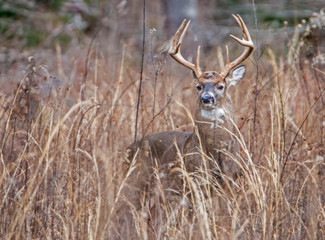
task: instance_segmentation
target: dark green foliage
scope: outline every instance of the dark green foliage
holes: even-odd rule
[[[12,9],[13,8],[4,7],[4,6],[1,2],[0,5],[0,18],[16,18],[18,14],[17,14],[16,10]]]
[[[68,1],[65,0],[36,0],[36,2],[37,2],[51,8],[52,9],[56,11],[59,10],[62,5],[66,2]]]
[[[8,26],[4,24],[0,24],[0,34],[3,34],[8,31],[9,27]]]
[[[55,39],[56,43],[57,42],[64,47],[66,47],[71,41],[71,36],[70,36],[67,34],[61,33],[63,34],[59,34]]]
[[[27,47],[29,48],[38,46],[45,38],[47,34],[47,33],[41,30],[29,29],[31,30],[26,31],[23,37],[25,41]]]

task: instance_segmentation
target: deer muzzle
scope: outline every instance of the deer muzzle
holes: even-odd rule
[[[214,104],[215,102],[215,97],[211,94],[208,92],[206,92],[202,94],[201,99],[201,103],[206,104]]]

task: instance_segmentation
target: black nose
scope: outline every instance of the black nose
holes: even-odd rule
[[[203,94],[201,97],[201,102],[205,104],[214,103],[214,97],[212,95],[208,94]]]

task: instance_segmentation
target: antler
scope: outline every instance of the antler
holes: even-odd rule
[[[191,21],[190,22],[189,20],[184,29],[185,22],[186,24],[186,20],[185,18],[175,34],[172,44],[168,52],[175,60],[186,67],[190,69],[194,72],[196,77],[199,78],[202,74],[202,72],[199,65],[200,51],[200,46],[198,46],[197,52],[197,56],[195,64],[192,63],[188,61],[181,55],[180,48],[182,44],[183,39]],[[179,36],[182,31],[182,33],[180,37]]]
[[[236,17],[233,13],[232,17],[233,16],[238,24],[242,30],[244,35],[243,39],[239,39],[231,34],[229,35],[240,44],[244,46],[245,48],[244,52],[236,59],[230,63],[229,60],[229,54],[227,45],[226,47],[226,64],[220,74],[223,78],[226,77],[229,72],[250,56],[254,49],[254,45],[248,30],[242,18],[237,14],[237,16]]]
[[[220,77],[225,78],[229,72],[241,63],[250,56],[254,49],[254,45],[248,30],[242,18],[238,14],[233,16],[243,32],[243,39],[240,39],[231,34],[229,35],[237,42],[245,47],[244,51],[238,58],[231,62],[229,60],[229,53],[227,45],[226,47],[226,64],[223,69],[220,73]],[[195,64],[188,61],[182,56],[180,50],[184,37],[189,26],[191,21],[188,21],[185,27],[186,19],[184,19],[182,23],[176,32],[173,39],[172,44],[168,52],[175,60],[186,67],[190,69],[194,72],[196,77],[199,78],[202,74],[199,64],[200,54],[200,46],[198,46],[197,52],[197,56]]]

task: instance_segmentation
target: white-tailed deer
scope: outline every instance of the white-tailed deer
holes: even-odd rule
[[[224,184],[222,179],[235,179],[239,172],[239,168],[236,163],[227,153],[235,154],[238,147],[232,133],[234,132],[233,111],[231,100],[227,92],[229,87],[236,84],[243,76],[245,72],[245,66],[238,66],[253,53],[254,46],[247,28],[241,17],[233,15],[243,33],[243,40],[231,35],[230,36],[245,48],[242,54],[230,63],[228,49],[226,53],[226,64],[220,72],[214,71],[202,72],[199,65],[200,53],[200,46],[198,47],[196,62],[192,63],[184,59],[180,51],[183,39],[190,23],[184,20],[174,36],[169,53],[177,62],[192,70],[194,74],[197,91],[197,106],[195,115],[196,131],[190,133],[184,132],[170,131],[151,134],[138,141],[136,146],[138,150],[136,166],[124,191],[124,198],[133,205],[136,210],[146,209],[148,218],[151,223],[151,229],[156,238],[159,231],[154,227],[158,220],[154,219],[159,213],[150,211],[162,202],[173,202],[179,205],[184,205],[184,197],[188,197],[190,206],[191,196],[185,196],[184,189],[185,175],[195,179],[203,185],[210,181],[214,183]],[[123,231],[130,232],[126,229],[136,229],[134,225],[124,226]],[[135,153],[130,145],[131,160]],[[158,181],[160,187],[156,186]]]

